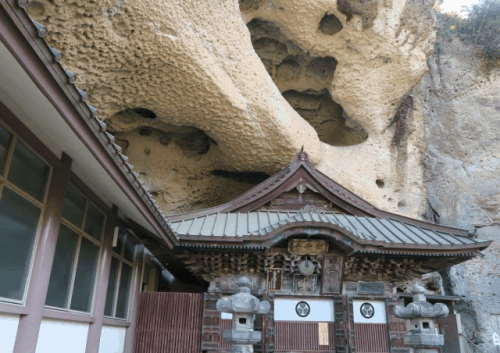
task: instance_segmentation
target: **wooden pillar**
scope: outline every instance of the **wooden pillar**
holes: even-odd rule
[[[98,353],[102,328],[103,318],[105,308],[107,291],[112,257],[114,232],[118,217],[118,207],[114,204],[110,215],[108,215],[104,233],[103,252],[101,264],[98,270],[99,278],[97,285],[95,294],[93,316],[95,317],[95,321],[90,324],[87,338],[86,353]]]
[[[132,294],[129,309],[129,317],[130,325],[127,329],[125,339],[124,349],[124,353],[132,353],[133,351],[134,340],[136,323],[137,323],[137,314],[139,302],[139,297],[141,292],[142,282],[142,278],[144,266],[144,260],[145,248],[143,244],[139,244],[141,245],[137,245],[136,272],[137,271],[134,277],[134,281],[132,287]]]
[[[216,308],[216,302],[222,297],[221,293],[204,293],[201,340],[201,346],[200,350],[203,352],[219,352],[219,344],[221,337],[221,313]]]
[[[344,353],[348,352],[348,327],[349,315],[347,309],[347,296],[338,295],[333,297],[334,305],[334,312],[335,318],[334,323],[335,333],[334,333],[335,351],[338,353]]]
[[[65,200],[65,194],[71,171],[72,159],[67,155],[64,152],[61,159],[61,164],[54,166],[53,174],[50,182],[48,196],[42,223],[42,225],[27,295],[26,306],[29,314],[21,315],[13,353],[34,353],[36,348],[50,277],[52,265],[56,247],[63,207]]]
[[[404,319],[399,318],[395,316],[394,311],[394,307],[397,305],[404,305],[404,300],[400,298],[394,296],[390,296],[386,298],[386,307],[387,317],[388,331],[390,350],[393,353],[404,353],[408,351],[408,348],[404,345],[404,341],[403,339],[406,332],[406,323]]]
[[[271,308],[270,312],[264,316],[263,339],[264,347],[263,352],[267,353],[270,352],[274,352],[275,348],[276,338],[274,317],[275,309],[275,303],[274,301],[275,297],[275,293],[271,292],[268,292],[263,294],[263,300],[269,301]]]

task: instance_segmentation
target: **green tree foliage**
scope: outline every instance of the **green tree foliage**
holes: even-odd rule
[[[473,5],[468,7],[464,6],[462,12],[466,16],[462,17],[457,14],[438,14],[439,25],[438,34],[438,40],[436,43],[436,50],[439,52],[441,48],[442,42],[448,42],[452,40],[454,35],[459,37],[463,43],[476,45],[480,46],[487,57],[496,59],[500,59],[500,0],[481,0],[477,5]]]

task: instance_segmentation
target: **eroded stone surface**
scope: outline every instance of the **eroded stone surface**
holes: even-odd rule
[[[429,189],[429,211],[430,219],[442,224],[470,229],[477,227],[477,238],[493,240],[492,245],[484,251],[485,257],[476,258],[442,273],[446,294],[460,296],[461,300],[457,304],[465,334],[488,353],[496,350],[491,341],[491,335],[500,328],[492,325],[491,314],[500,312],[500,248],[498,244],[500,232],[500,134],[498,119],[500,112],[500,70],[496,68],[485,70],[485,63],[477,51],[455,40],[450,44],[444,45],[442,55],[434,54],[429,61],[430,70],[415,91],[421,101],[426,130],[426,167]]]
[[[364,8],[363,2],[320,0],[301,1],[281,0],[267,1],[259,0],[183,1],[127,1],[38,0],[27,7],[30,14],[49,29],[48,42],[65,54],[64,65],[79,76],[77,85],[89,93],[91,102],[115,130],[118,139],[127,141],[130,160],[144,176],[149,187],[165,197],[168,203],[159,200],[166,212],[205,207],[227,199],[239,189],[218,192],[211,170],[274,173],[284,166],[303,145],[320,170],[379,207],[417,217],[422,213],[425,196],[422,171],[423,127],[418,101],[409,118],[407,134],[403,146],[391,146],[395,126],[389,125],[402,99],[426,72],[426,57],[431,51],[435,36],[435,24],[431,9],[433,1],[369,1]],[[332,100],[344,110],[341,118],[329,123],[364,132],[369,138],[353,146],[333,146],[321,142],[314,128],[291,107],[280,93],[286,91],[304,92],[310,88],[316,93],[327,92]],[[166,147],[152,138],[150,142],[140,133],[142,127],[153,125],[159,130],[187,126],[195,127],[209,138],[209,152],[185,159],[183,148]],[[265,35],[253,43],[249,28],[256,18],[279,29],[279,34]],[[135,108],[149,109],[157,118],[141,117],[130,124],[118,113]],[[352,12],[347,16],[338,9],[343,7]],[[274,70],[275,84],[266,70]],[[144,148],[149,148],[150,154],[144,157]],[[271,58],[265,60],[262,51]]]

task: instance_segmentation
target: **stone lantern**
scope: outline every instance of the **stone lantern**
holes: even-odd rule
[[[262,340],[262,333],[257,331],[253,331],[254,319],[254,314],[267,314],[270,310],[270,305],[268,301],[261,301],[250,293],[250,280],[245,277],[240,277],[237,282],[238,288],[235,294],[227,299],[219,299],[216,305],[218,312],[233,313],[233,321],[231,330],[224,331],[223,338],[227,341],[231,343],[231,353],[250,353],[254,352],[253,345]]]
[[[445,304],[439,303],[433,305],[427,301],[424,288],[420,285],[416,283],[413,287],[412,292],[414,293],[413,302],[406,307],[398,305],[394,307],[394,314],[398,317],[410,320],[409,332],[404,335],[404,344],[414,349],[414,353],[437,353],[440,347],[444,346],[444,336],[437,333],[435,326],[434,319],[448,316],[449,310]]]

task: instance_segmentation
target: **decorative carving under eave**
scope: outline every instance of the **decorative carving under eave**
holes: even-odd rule
[[[306,294],[310,294],[315,292],[316,291],[317,281],[317,276],[315,275],[308,276],[298,275],[297,274],[293,276],[293,292],[297,293]]]
[[[421,275],[430,271],[422,266],[423,262],[428,260],[409,258],[370,257],[351,257],[347,259],[345,266],[345,280],[354,281],[365,281],[369,280],[382,281],[398,281],[421,276]]]
[[[299,256],[295,254],[288,254],[285,249],[273,249],[269,253],[247,252],[192,251],[182,250],[176,252],[176,256],[195,277],[201,280],[205,280],[211,276],[230,275],[254,275],[266,278],[268,269],[283,269],[283,275],[299,274],[298,267],[300,261],[309,260],[314,264],[315,270],[314,274],[321,275],[324,270],[323,265],[323,256],[339,256],[330,254],[312,256],[308,255]],[[344,281],[403,281],[419,277],[423,274],[452,266],[463,261],[462,257],[457,256],[428,258],[420,257],[409,257],[404,254],[397,256],[378,256],[358,254],[345,258]]]
[[[405,255],[400,255],[399,257],[363,256],[350,257],[346,259],[344,275],[344,280],[349,281],[404,281],[417,278],[426,273],[450,267],[463,261],[461,257],[436,257],[431,259],[422,257],[405,257]]]

